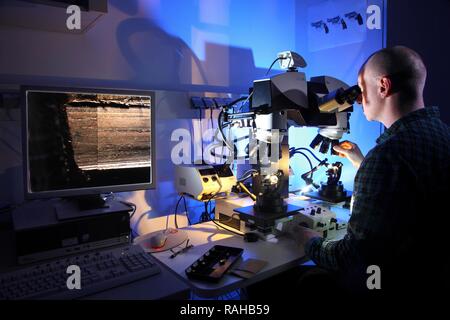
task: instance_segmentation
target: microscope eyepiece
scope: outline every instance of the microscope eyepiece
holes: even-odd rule
[[[318,104],[319,110],[322,112],[336,112],[336,111],[340,112],[352,106],[356,102],[358,101],[361,94],[361,90],[357,84],[347,89],[340,88],[330,93],[319,99]]]
[[[351,105],[358,101],[361,94],[362,93],[360,87],[357,85],[355,85],[341,92],[340,96],[336,99],[340,104],[344,104],[346,102]]]

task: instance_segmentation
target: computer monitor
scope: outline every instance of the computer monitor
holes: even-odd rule
[[[22,87],[23,103],[23,142],[25,193],[26,199],[89,196],[112,192],[121,192],[155,188],[155,138],[154,134],[155,122],[155,92],[147,91],[75,88]]]

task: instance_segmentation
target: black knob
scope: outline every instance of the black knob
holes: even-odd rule
[[[209,180],[207,177],[204,177],[203,180],[206,184]]]
[[[316,210],[317,214],[320,214],[322,209],[320,208],[321,207],[317,208],[317,212]]]
[[[313,216],[314,216],[316,212],[315,209],[313,209],[310,211],[310,215]]]

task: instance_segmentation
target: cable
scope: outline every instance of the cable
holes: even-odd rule
[[[253,177],[253,175],[248,175],[250,176],[247,176],[238,180],[237,182],[243,182]]]
[[[251,178],[251,174],[248,178],[247,175],[253,173],[257,173],[259,172],[255,169],[250,169],[243,173],[243,175],[238,180],[238,182],[241,182],[247,180],[250,176]]]
[[[202,121],[201,123],[202,116],[202,112],[200,107],[199,110],[199,118],[198,116],[200,129],[201,145],[201,149],[202,153],[201,151],[202,164],[206,163],[204,162],[203,147],[203,138]]]
[[[229,160],[227,159],[231,156],[230,154],[228,155],[223,154],[223,150],[221,154],[217,154],[214,150],[216,148],[219,148],[217,147],[213,148],[211,148],[209,152],[214,158],[220,158],[218,159]],[[248,154],[246,154],[243,158],[241,157],[240,159],[246,160],[250,160],[250,158]],[[234,155],[237,156],[237,147],[234,151]],[[240,139],[236,139],[233,141],[238,141],[241,139],[239,138]],[[245,137],[244,137],[240,140],[244,140]],[[235,160],[234,158],[233,160]]]
[[[176,205],[174,217],[174,221],[176,229],[178,229],[177,217],[177,213],[179,204],[181,201],[183,197],[182,195],[181,195]]]
[[[315,155],[310,149],[302,147],[298,148],[290,148],[294,150],[294,152],[301,150],[307,151],[308,152],[319,162],[323,161]]]
[[[300,154],[304,156],[307,160],[310,166],[310,170],[309,172],[310,178],[312,181],[314,172],[315,171],[311,161],[307,155],[300,151],[293,151],[295,152],[291,155],[294,156],[296,154]],[[308,174],[306,174],[301,175],[306,177]],[[322,161],[319,162],[322,163]],[[305,149],[304,147],[303,149]],[[306,150],[308,150],[307,148]]]
[[[272,63],[266,73],[266,77],[267,76],[276,62],[282,59],[283,58],[277,57]]]
[[[215,149],[219,147],[209,148],[206,149],[209,150],[209,154],[213,156],[213,157],[217,159],[218,158],[222,160],[228,160],[229,156],[233,155],[237,156],[237,149],[235,145],[235,143],[245,140],[250,138],[250,136],[244,136],[237,138],[233,139],[233,153],[226,155],[225,156],[224,151],[223,149],[224,145],[222,141],[222,149],[221,154],[216,154]],[[227,148],[231,151],[229,144],[228,139],[224,139],[225,136],[223,132],[224,131],[220,131],[220,127],[223,129],[228,126],[232,122],[227,122],[229,123],[223,124],[217,129],[215,136],[215,139],[217,139],[217,132],[221,132],[222,138],[223,140],[227,142],[226,144]],[[244,160],[250,160],[248,153],[244,156]]]
[[[205,207],[205,211],[208,218],[210,218],[207,220],[211,220],[210,213],[208,211],[208,206],[211,202],[211,201],[220,191],[220,190],[214,194],[210,197],[206,203]]]
[[[297,151],[293,153],[292,156],[294,156],[296,154],[300,154],[304,156],[307,160],[310,166],[310,169],[313,170],[313,166],[311,161],[308,156],[304,153],[300,151]]]
[[[131,220],[136,212],[137,207],[136,206],[135,204],[133,207],[133,210],[130,216],[130,220]]]
[[[210,115],[211,129],[215,128],[214,127],[213,118],[213,107],[210,107]]]
[[[218,117],[218,128],[221,134],[223,141],[230,151],[233,152],[233,148],[229,143],[227,140],[223,131],[222,124],[223,110],[221,110]]]
[[[323,160],[311,170],[301,175],[301,178],[307,182],[307,183],[309,182],[305,180],[308,178],[306,178],[309,174],[311,177],[311,179],[312,181],[313,172],[315,172],[320,167],[327,164],[328,159],[326,158]],[[311,181],[311,183],[315,186],[315,184]],[[317,186],[316,188],[318,188]]]
[[[220,112],[218,118],[218,128],[222,136],[222,138],[226,145],[229,149],[231,151],[233,151],[233,147],[230,145],[223,132],[223,126],[222,119],[224,112],[224,110],[226,110],[235,106],[238,102],[243,101],[245,100],[244,104],[249,100],[253,93],[252,91],[249,96],[245,97],[241,97],[233,101],[225,106]],[[242,109],[242,105],[241,104],[240,110]]]
[[[191,225],[191,223],[188,212],[186,201],[184,194],[183,197],[182,195],[185,209],[186,217],[188,221],[189,225]]]

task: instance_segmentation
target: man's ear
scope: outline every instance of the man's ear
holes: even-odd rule
[[[379,81],[379,92],[382,98],[385,98],[391,95],[392,93],[392,80],[387,77],[381,77]]]

